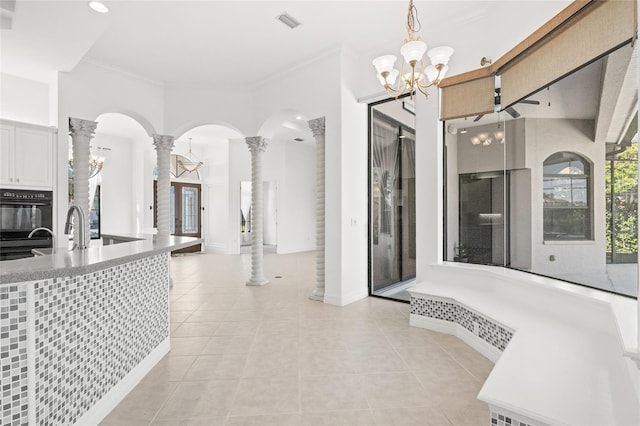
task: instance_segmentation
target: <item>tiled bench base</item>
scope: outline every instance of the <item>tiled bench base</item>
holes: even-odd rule
[[[412,325],[420,325],[421,320],[437,320],[430,323],[442,331],[457,335],[490,359],[495,362],[501,353],[506,347],[513,335],[513,330],[482,314],[452,299],[424,295],[426,297],[411,297],[411,314]],[[455,331],[457,325],[468,332],[461,335]],[[474,337],[484,343],[480,348],[476,343]]]
[[[422,297],[411,296],[411,324],[455,335],[493,361],[496,362],[513,336],[514,331],[491,318],[476,311],[453,299],[426,295]],[[490,426],[542,426],[543,424],[513,413],[509,413],[499,407],[490,406],[491,415],[489,421]]]

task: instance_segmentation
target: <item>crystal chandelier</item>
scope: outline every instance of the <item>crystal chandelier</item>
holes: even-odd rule
[[[399,70],[393,67],[397,58],[393,55],[386,55],[378,57],[372,61],[377,71],[377,75],[380,82],[384,87],[389,95],[397,98],[404,93],[408,93],[412,96],[418,90],[428,97],[427,89],[432,86],[437,86],[444,77],[448,69],[447,63],[454,51],[452,47],[444,46],[432,48],[427,52],[432,64],[425,67],[422,59],[427,49],[427,44],[419,39],[416,33],[422,27],[417,17],[417,10],[412,0],[410,0],[407,19],[407,30],[408,36],[400,50],[404,60]],[[405,61],[408,66],[405,70]],[[396,85],[399,75],[401,77]]]
[[[189,138],[189,143],[188,160],[183,157],[177,160],[178,164],[185,170],[189,172],[194,172],[198,170],[203,164],[203,162],[195,161],[192,159],[191,142],[191,138]]]

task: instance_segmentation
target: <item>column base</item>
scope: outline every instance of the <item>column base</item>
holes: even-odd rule
[[[265,278],[253,278],[253,277],[248,281],[247,280],[246,285],[251,286],[262,286],[267,284],[270,282]]]
[[[313,293],[309,296],[309,299],[324,302],[324,289],[315,289]]]

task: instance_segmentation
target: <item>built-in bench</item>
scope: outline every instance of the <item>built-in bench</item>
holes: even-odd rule
[[[640,371],[628,355],[637,351],[637,305],[635,300],[505,268],[471,265],[443,264],[431,268],[428,282],[424,280],[411,289],[411,325],[456,335],[494,362],[495,366],[477,397],[489,405],[492,425],[640,425]]]

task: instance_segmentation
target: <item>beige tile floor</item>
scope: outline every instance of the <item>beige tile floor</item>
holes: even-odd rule
[[[244,284],[250,275],[250,255],[198,254],[171,258],[174,286],[171,291],[171,351],[105,419],[106,425],[489,425],[489,411],[476,397],[493,364],[455,337],[408,326],[409,305],[377,298],[368,298],[344,307],[331,306],[307,299],[314,286],[314,253],[282,255],[265,253],[265,275],[271,282],[264,287],[249,287]]]

